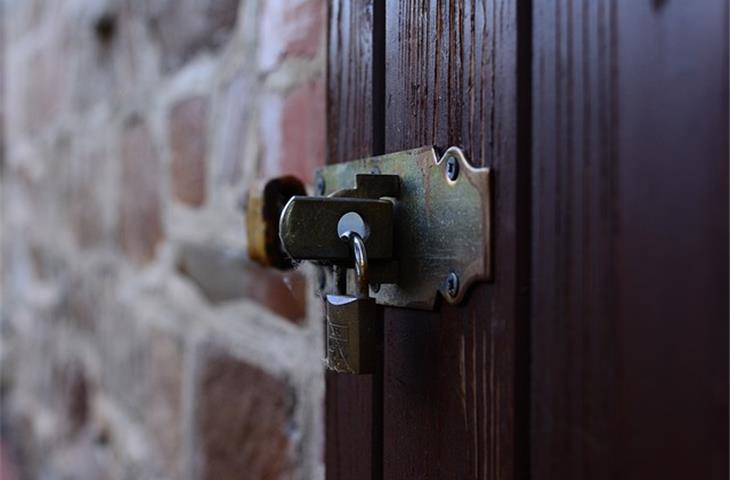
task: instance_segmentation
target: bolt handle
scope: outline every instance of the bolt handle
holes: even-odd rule
[[[245,201],[245,220],[248,249],[248,254],[251,259],[264,266],[271,266],[281,270],[289,270],[295,266],[295,262],[283,249],[279,233],[281,213],[290,199],[295,196],[306,196],[306,189],[302,181],[293,176],[281,176],[257,183],[248,191]]]

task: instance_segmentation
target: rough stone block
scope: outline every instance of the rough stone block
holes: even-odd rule
[[[235,478],[242,479],[284,479],[293,477],[292,446],[288,432],[294,399],[294,393],[284,382],[243,361],[224,353],[208,353],[197,390],[198,443],[203,455],[203,465],[200,478],[209,479]]]
[[[194,96],[180,101],[171,108],[169,115],[169,139],[172,158],[170,164],[173,193],[178,200],[190,206],[199,206],[204,202],[206,190],[206,160],[208,101],[207,97],[201,96]]]
[[[99,347],[102,357],[100,380],[102,390],[130,418],[145,432],[145,445],[150,451],[146,458],[153,461],[148,467],[165,472],[164,478],[180,478],[184,455],[182,426],[184,421],[182,410],[184,363],[184,339],[179,332],[149,325],[144,315],[145,307],[120,304],[104,321],[99,333]]]
[[[207,50],[215,50],[227,41],[236,23],[239,0],[157,0],[152,2],[149,23],[161,46],[163,69],[169,72],[179,67],[199,52]]]
[[[154,256],[156,247],[163,237],[160,195],[159,191],[162,177],[157,149],[149,129],[141,119],[133,119],[125,127],[122,133],[121,150],[121,172],[119,226],[119,241],[124,252],[136,263],[142,264],[151,260]]]
[[[211,303],[219,303],[244,298],[253,300],[260,303],[284,318],[298,323],[304,320],[306,313],[306,278],[299,271],[280,272],[258,266],[246,258],[244,252],[237,252],[210,245],[190,244],[181,245],[178,267],[180,272],[191,279]]]
[[[284,102],[281,128],[282,134],[282,153],[280,171],[293,173],[304,179],[310,179],[315,168],[324,164],[325,160],[325,83],[321,77],[296,88],[288,94]]]
[[[106,173],[105,168],[105,158],[99,150],[76,155],[72,162],[71,174],[69,180],[69,196],[68,205],[70,221],[70,225],[79,248],[92,248],[100,245],[109,238],[109,227],[105,221],[103,213],[103,206],[107,198],[106,192],[100,186]]]
[[[266,95],[262,101],[262,114],[260,133],[262,139],[263,161],[260,167],[259,176],[266,177],[292,173],[307,182],[311,182],[314,169],[324,164],[325,158],[325,85],[323,79],[319,77],[294,88],[283,97],[275,93]]]
[[[58,409],[59,416],[64,420],[71,434],[76,434],[85,424],[89,416],[91,385],[86,372],[81,362],[77,361],[70,362],[57,362],[52,365],[54,386],[57,393]]]
[[[36,52],[29,58],[26,72],[27,82],[25,93],[25,105],[26,127],[29,132],[36,132],[48,126],[60,114],[64,99],[65,79],[58,57],[58,52],[46,50],[41,50]]]
[[[270,70],[278,64],[282,58],[289,56],[310,58],[316,55],[322,43],[322,36],[325,29],[326,15],[326,3],[322,0],[265,0],[262,10],[260,22],[260,29],[263,33],[260,38],[259,51],[259,66],[264,70]]]
[[[91,334],[95,333],[101,318],[105,313],[104,308],[113,299],[115,294],[117,272],[111,265],[103,264],[98,264],[91,267],[74,271],[74,265],[64,267],[62,271],[57,273],[56,281],[62,285],[59,305],[53,315],[57,318],[66,320],[68,325],[83,333]]]
[[[160,464],[170,478],[182,478],[181,471],[183,466],[182,411],[183,347],[178,337],[170,332],[155,330],[148,335],[146,358],[148,374],[143,379],[145,394],[143,416],[145,429],[153,440],[160,455]]]
[[[244,141],[250,124],[253,100],[256,94],[257,85],[255,76],[250,71],[243,69],[224,85],[220,96],[221,102],[220,108],[222,112],[220,119],[217,123],[217,134],[216,139],[218,150],[216,170],[216,183],[234,184],[240,180],[243,170],[241,165],[244,157],[245,145]]]

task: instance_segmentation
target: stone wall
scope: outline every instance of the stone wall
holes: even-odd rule
[[[309,181],[312,168],[324,161],[324,54],[326,10],[323,0],[1,0],[4,33],[0,85],[2,139],[2,299],[0,303],[1,426],[0,469],[16,469],[22,478],[125,479],[163,478],[258,479],[323,478],[323,400],[321,311],[306,270],[283,274],[262,269],[247,261],[242,211],[243,192],[258,178],[290,171]]]

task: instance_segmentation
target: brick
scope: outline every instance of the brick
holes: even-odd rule
[[[91,386],[81,362],[75,361],[64,363],[54,363],[53,368],[53,376],[55,389],[58,394],[59,408],[62,417],[67,423],[67,427],[72,434],[77,433],[86,423],[89,417],[90,403],[90,394]]]
[[[78,245],[83,248],[90,248],[101,244],[104,237],[104,228],[100,203],[94,194],[94,184],[90,182],[78,182],[71,194],[72,199],[69,204],[71,219],[71,227]]]
[[[173,193],[178,200],[190,206],[199,206],[205,201],[206,185],[206,160],[208,101],[207,97],[201,96],[196,96],[179,101],[169,111],[169,139],[171,151],[171,160],[170,169]]]
[[[259,66],[264,70],[270,70],[280,62],[282,58],[289,56],[311,58],[315,56],[320,48],[326,20],[326,6],[324,0],[266,0],[262,9],[260,31],[265,32],[276,32],[275,36],[263,34],[260,38],[259,52]]]
[[[291,26],[286,47],[286,54],[290,55],[308,57],[314,57],[317,53],[320,47],[326,20],[326,3],[322,0],[304,0],[288,9],[285,15],[285,22]]]
[[[214,51],[226,43],[236,23],[239,0],[157,0],[152,3],[149,24],[161,46],[163,70],[168,72],[177,69],[197,54],[204,51]]]
[[[262,145],[263,159],[260,166],[260,176],[266,177],[292,173],[305,181],[311,181],[313,169],[324,164],[325,146],[325,82],[319,77],[294,88],[282,98],[276,94],[267,94],[262,101],[262,111],[260,127],[260,137],[264,140]]]
[[[130,38],[129,16],[112,7],[97,12],[85,23],[83,31],[77,32],[78,36],[83,35],[84,41],[77,37],[74,44],[75,66],[72,70],[72,109],[83,112],[101,103],[113,102],[122,96],[128,87],[139,81],[143,56],[137,50],[137,46]]]
[[[182,478],[180,473],[183,463],[182,416],[184,338],[177,332],[146,324],[145,319],[140,318],[147,310],[143,307],[136,307],[120,303],[104,320],[104,330],[99,332],[99,347],[102,357],[100,381],[102,390],[118,405],[123,412],[143,428],[146,435],[146,441],[151,450],[149,458],[155,463],[147,466],[166,473],[162,478]]]
[[[237,352],[260,351],[251,342],[273,342],[268,334],[300,335],[295,344],[319,341],[305,323],[311,291],[302,272],[281,273],[250,264],[242,252],[204,241],[193,254],[186,250],[175,266],[171,257],[185,241],[229,238],[236,199],[263,166],[275,172],[292,171],[310,181],[311,165],[323,160],[324,123],[323,44],[326,21],[323,0],[178,0],[49,2],[44,0],[5,1],[7,48],[0,50],[0,136],[6,197],[14,207],[0,221],[4,241],[2,286],[11,294],[2,341],[10,347],[4,351],[0,393],[8,405],[2,420],[17,456],[19,478],[286,478],[323,473],[317,457],[323,442],[314,390],[305,384],[306,367],[282,365],[282,373],[271,374],[254,363],[220,352],[200,357],[187,346],[210,331],[210,321],[233,312],[228,302],[255,302],[282,318],[277,327],[252,310],[241,319],[251,336],[226,339],[225,344]],[[164,249],[168,203],[207,207],[204,212],[176,212],[175,250]],[[178,315],[175,299],[189,290],[179,280],[196,286],[206,304],[194,315]],[[267,76],[257,64],[269,54],[271,70],[288,61],[284,69]],[[130,271],[155,261],[161,252],[160,264],[143,272]],[[270,30],[258,28],[273,19],[279,24]],[[200,216],[195,233],[185,225]],[[237,17],[246,23],[236,35]],[[140,114],[127,120],[131,108]]]
[[[0,172],[3,172],[5,160],[5,116],[7,115],[6,111],[5,96],[5,65],[6,61],[5,56],[5,51],[7,47],[4,45],[0,50]],[[6,38],[5,25],[5,21],[0,21],[0,38]]]
[[[294,398],[294,393],[284,382],[245,362],[224,353],[208,353],[197,392],[199,446],[203,455],[201,478],[208,479],[236,478],[241,479],[284,479],[293,477],[293,466],[292,447],[287,431]]]
[[[12,69],[19,69],[13,76],[19,83],[17,92],[12,92],[19,97],[14,102],[19,102],[23,110],[24,120],[21,125],[30,133],[38,133],[54,123],[69,106],[69,98],[72,87],[72,72],[77,53],[72,42],[75,31],[69,11],[61,6],[61,2],[46,4],[39,2],[29,7],[40,17],[44,17],[43,22],[35,32],[27,33],[38,42],[22,56],[8,55],[8,62],[12,61]],[[48,19],[53,19],[51,24]]]
[[[282,143],[280,166],[280,171],[296,174],[300,178],[310,180],[314,168],[323,165],[325,161],[325,85],[323,80],[320,78],[296,88],[284,99],[283,114],[281,119]]]
[[[132,119],[125,127],[122,133],[121,150],[121,175],[119,225],[119,240],[123,251],[137,264],[144,264],[154,257],[156,247],[163,237],[163,231],[159,190],[162,178],[157,150],[151,135],[145,123],[139,119]]]
[[[108,232],[103,218],[102,207],[104,202],[103,193],[99,191],[99,182],[104,176],[104,159],[101,153],[95,151],[82,154],[75,158],[70,183],[70,192],[68,206],[70,217],[70,225],[78,246],[82,248],[91,248],[102,244]]]
[[[244,68],[236,74],[233,79],[225,84],[221,96],[222,101],[220,107],[222,111],[221,117],[217,123],[218,128],[217,139],[220,153],[217,159],[216,172],[216,181],[222,183],[235,184],[240,180],[242,173],[242,164],[245,147],[244,142],[250,123],[253,99],[255,98],[256,82],[255,74]]]
[[[180,272],[191,280],[203,293],[210,302],[216,304],[244,298],[256,301],[282,317],[296,323],[302,322],[306,317],[306,300],[307,296],[306,279],[299,271],[280,272],[254,264],[246,258],[243,252],[236,253],[229,250],[211,245],[193,244],[182,244],[177,265]]]
[[[182,411],[183,347],[178,337],[171,332],[154,330],[148,334],[147,349],[145,353],[146,373],[143,378],[145,395],[142,415],[145,427],[160,454],[159,462],[169,478],[181,478],[181,470],[183,466]]]
[[[36,132],[43,129],[55,120],[61,111],[64,91],[64,78],[63,71],[59,72],[61,66],[57,58],[58,52],[44,49],[35,52],[28,60],[27,71],[27,84],[25,92],[25,99],[26,129],[30,132]]]
[[[263,178],[279,175],[286,172],[282,172],[281,165],[281,151],[282,147],[281,128],[281,121],[283,110],[283,97],[277,93],[265,93],[260,100],[260,111],[258,121],[258,130],[260,141],[260,154],[262,158],[259,164],[258,177]],[[309,177],[301,177],[305,179]]]
[[[66,320],[67,324],[81,333],[91,335],[96,332],[106,303],[111,301],[116,293],[117,272],[109,263],[99,263],[82,269],[74,270],[75,265],[69,265],[65,264],[57,271],[55,280],[62,285],[61,292],[61,299],[57,308],[54,312],[54,318]]]
[[[2,441],[0,441],[0,478],[4,480],[17,480],[20,478],[19,474],[19,470],[17,466],[16,461],[12,454],[11,449]]]
[[[58,314],[59,317],[66,316],[70,324],[82,331],[93,332],[96,328],[96,321],[100,308],[103,294],[98,288],[100,282],[91,272],[87,272],[87,276],[75,275],[65,281],[66,288],[63,289],[62,298]]]

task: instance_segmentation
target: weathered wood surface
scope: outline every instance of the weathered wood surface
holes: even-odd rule
[[[462,146],[473,163],[495,167],[495,283],[475,287],[463,306],[428,312],[387,309],[384,327],[384,368],[382,377],[328,377],[328,478],[728,478],[728,300],[728,4],[720,0],[709,0],[701,6],[679,1],[548,1],[432,2],[333,2],[330,11],[328,108],[330,161],[339,161],[430,144]]]
[[[464,304],[455,309],[444,305],[434,312],[388,309],[385,321],[384,428],[384,478],[480,478],[501,479],[514,478],[518,471],[518,444],[525,441],[526,423],[516,413],[523,403],[527,381],[525,358],[517,352],[526,352],[526,306],[527,264],[529,244],[519,240],[528,238],[529,218],[518,202],[529,187],[529,171],[518,156],[518,60],[522,58],[517,45],[518,15],[516,1],[445,2],[393,1],[386,5],[386,65],[385,148],[389,152],[432,144],[442,149],[454,144],[462,147],[473,164],[493,167],[497,171],[494,232],[495,282],[474,287]]]
[[[329,4],[327,101],[328,163],[338,163],[375,154],[374,115],[378,115],[378,107],[374,107],[373,85],[374,57],[374,17],[376,13],[372,0],[334,1]],[[368,480],[381,478],[382,448],[382,372],[376,375],[358,376],[326,372],[326,474],[328,479]]]
[[[531,447],[533,479],[728,478],[728,63],[728,2],[539,0],[534,2],[533,229]]]

